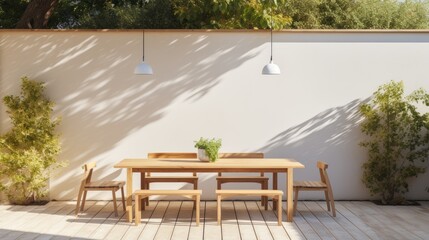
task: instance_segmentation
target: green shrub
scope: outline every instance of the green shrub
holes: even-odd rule
[[[57,157],[60,151],[59,136],[54,132],[60,121],[57,117],[52,120],[51,115],[54,107],[54,103],[46,98],[43,93],[44,87],[43,83],[30,80],[26,77],[22,77],[21,96],[6,96],[3,100],[8,109],[7,112],[11,120],[12,126],[11,130],[4,135],[0,137],[0,190],[6,193],[11,203],[20,204],[28,204],[39,200],[46,195],[46,188],[49,177],[49,172],[52,168],[60,165],[57,161]]]
[[[372,100],[367,104],[361,104],[360,111],[364,119],[361,123],[361,131],[368,136],[366,141],[361,142],[361,146],[365,147],[368,151],[369,156],[368,161],[363,164],[363,182],[369,189],[372,194],[380,195],[382,204],[398,204],[404,201],[403,194],[408,191],[408,184],[407,182],[410,177],[416,177],[421,173],[426,172],[423,163],[428,160],[429,148],[429,113],[422,114],[418,110],[418,104],[429,106],[429,96],[424,89],[419,89],[407,96],[404,96],[404,87],[402,82],[397,82],[391,81],[390,83],[383,85],[375,92]]]

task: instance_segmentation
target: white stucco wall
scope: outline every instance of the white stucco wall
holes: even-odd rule
[[[135,76],[132,71],[141,58],[141,31],[67,31],[63,32],[37,31],[1,31],[0,36],[0,76],[1,96],[19,93],[20,77],[25,75],[47,83],[46,94],[57,103],[55,114],[63,118],[59,131],[62,136],[63,152],[59,158],[68,162],[68,166],[60,170],[50,180],[51,199],[72,199],[76,197],[83,162],[98,161],[96,179],[125,180],[125,171],[112,168],[114,164],[124,158],[145,157],[148,152],[161,151],[195,151],[192,142],[202,136],[223,138],[222,152],[262,151],[269,157],[288,157],[301,161],[307,168],[295,171],[295,179],[319,179],[315,164],[318,159],[330,163],[329,171],[336,199],[369,199],[369,194],[361,182],[361,166],[366,157],[365,150],[357,145],[362,138],[358,124],[357,106],[368,99],[378,86],[392,80],[403,80],[408,93],[420,86],[429,89],[429,32],[276,32],[274,36],[274,61],[281,67],[281,76],[261,76],[262,67],[269,61],[269,33],[265,31],[146,31],[146,61],[152,65],[155,74],[151,76]],[[412,199],[429,199],[425,187],[429,185],[429,173],[411,181],[408,197]],[[200,174],[200,183],[206,200],[214,197],[215,179],[214,174]],[[0,130],[3,134],[9,127],[4,105],[0,105]],[[322,193],[308,193],[300,197],[310,199],[321,199]],[[92,199],[110,199],[110,194],[90,194]],[[154,187],[184,187],[181,183]],[[285,184],[285,175],[279,177],[281,189]]]

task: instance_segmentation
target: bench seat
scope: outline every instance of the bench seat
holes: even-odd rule
[[[280,190],[270,190],[263,189],[259,190],[216,190],[217,202],[217,220],[219,225],[221,222],[221,203],[222,199],[224,199],[228,197],[239,196],[263,196],[272,197],[272,198],[277,200],[278,221],[278,225],[281,225],[282,221],[282,198],[283,192]]]
[[[182,196],[188,198],[189,198],[195,201],[196,215],[196,225],[199,226],[200,218],[200,200],[202,192],[201,190],[138,190],[134,192],[135,200],[135,223],[136,225],[140,224],[141,220],[141,212],[142,208],[141,199],[146,198],[150,196],[159,195],[172,196],[170,195],[178,196]]]

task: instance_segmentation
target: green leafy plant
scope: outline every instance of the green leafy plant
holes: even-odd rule
[[[202,138],[202,137],[197,141],[195,143],[195,147],[199,149],[204,149],[210,161],[212,162],[216,161],[218,157],[218,153],[222,143],[221,139],[217,139],[213,138],[214,139],[210,139]]]
[[[361,131],[369,137],[359,144],[368,150],[368,161],[363,164],[363,181],[373,195],[380,195],[382,204],[401,204],[405,200],[403,194],[408,191],[408,184],[407,182],[410,177],[416,177],[421,173],[425,173],[425,168],[423,164],[428,159],[429,149],[429,113],[419,113],[418,108],[419,104],[429,106],[429,96],[424,89],[419,89],[413,92],[409,96],[404,96],[404,87],[403,82],[398,82],[392,81],[384,85],[380,86],[369,103],[360,105],[360,112],[364,118],[361,124]]]
[[[36,82],[23,76],[20,96],[6,96],[3,100],[8,109],[7,112],[11,120],[12,126],[9,132],[0,137],[0,190],[6,193],[11,203],[20,204],[27,204],[39,201],[46,195],[46,191],[47,181],[49,177],[49,170],[60,165],[57,161],[57,157],[60,151],[59,136],[55,133],[55,129],[61,121],[57,118],[52,119],[51,115],[55,104],[44,96],[44,86],[43,82]]]

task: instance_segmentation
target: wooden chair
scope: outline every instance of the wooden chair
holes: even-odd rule
[[[329,179],[327,172],[328,164],[324,162],[318,161],[317,166],[319,169],[321,181],[294,181],[293,185],[295,198],[294,205],[294,215],[296,212],[299,191],[324,191],[326,200],[327,206],[328,211],[331,211],[332,206],[332,213],[334,218],[336,215],[334,201],[332,188]]]
[[[198,189],[198,175],[194,172],[192,176],[153,176],[148,171],[144,177],[141,173],[141,189],[150,189],[150,183],[162,183],[175,182],[173,183],[181,182],[193,184],[194,191]],[[159,158],[165,158],[186,159],[197,159],[197,153],[188,153],[186,152],[182,153],[178,153],[167,152],[163,153],[148,153],[148,159]],[[146,206],[148,206],[149,202],[146,198],[142,198],[141,204],[144,210],[144,207],[143,203],[146,199]]]
[[[116,197],[116,192],[121,188],[123,210],[125,211],[125,203],[123,186],[126,184],[122,181],[107,181],[91,182],[93,171],[96,166],[96,162],[86,163],[83,167],[84,171],[84,177],[82,178],[78,195],[76,208],[75,213],[77,215],[79,214],[79,210],[84,211],[85,202],[86,200],[86,196],[88,191],[112,191],[112,194],[114,206],[115,216],[118,216]],[[81,205],[81,198],[83,203]],[[83,200],[82,198],[83,193]]]
[[[229,183],[256,183],[261,185],[261,189],[268,190],[268,184],[269,178],[265,176],[263,172],[260,173],[260,176],[224,176],[219,171],[217,179],[216,177],[217,183],[217,189],[221,191],[222,184]],[[219,158],[264,158],[264,153],[219,153]],[[265,210],[269,209],[268,208],[268,200],[267,196],[261,196],[261,202],[262,206],[265,206]]]

